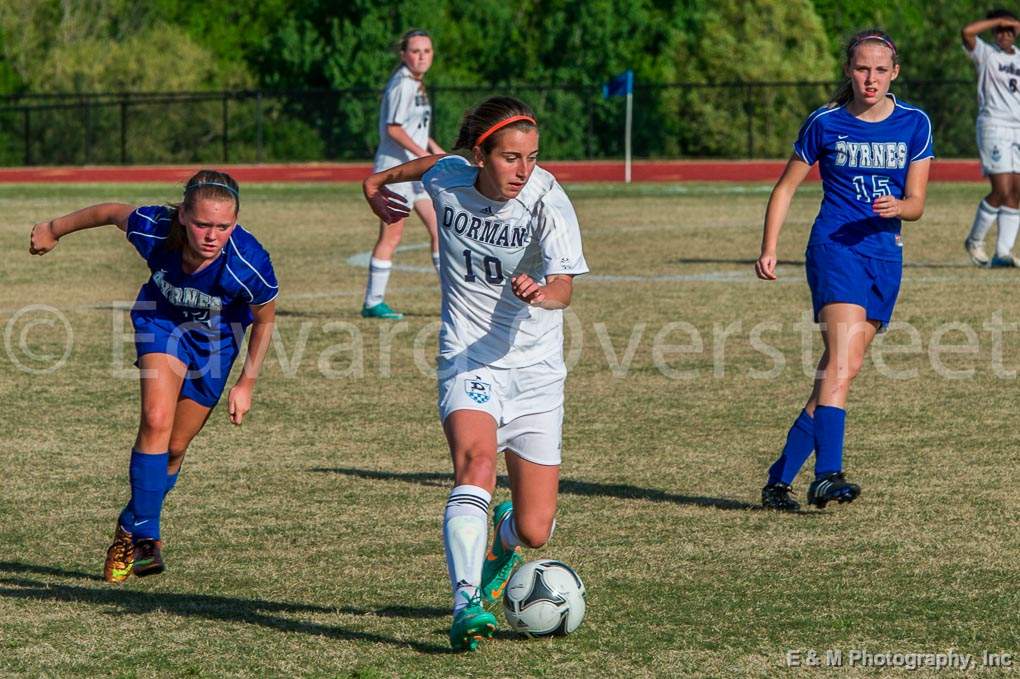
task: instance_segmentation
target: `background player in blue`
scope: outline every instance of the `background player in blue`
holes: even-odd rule
[[[40,255],[50,252],[62,237],[79,230],[116,224],[147,263],[152,275],[139,292],[132,314],[141,380],[141,419],[130,462],[131,498],[118,519],[114,540],[107,553],[103,576],[111,583],[123,582],[133,571],[139,577],[163,572],[159,518],[166,494],[174,487],[188,444],[202,428],[221,395],[248,325],[253,326],[245,365],[228,398],[230,421],[239,426],[251,406],[252,392],[272,334],[278,286],[269,256],[253,235],[237,224],[239,193],[236,182],[226,174],[203,169],[187,182],[181,204],[135,207],[114,202],[96,205],[33,226],[30,253]]]
[[[458,155],[425,157],[371,176],[365,182],[365,194],[377,215],[388,223],[408,212],[387,184],[421,180],[440,217],[441,324],[437,369],[440,415],[453,461],[455,482],[444,511],[443,536],[454,606],[449,638],[454,649],[474,649],[481,638],[493,636],[497,619],[482,604],[496,605],[523,546],[541,547],[552,534],[557,503],[566,368],[563,359],[562,311],[571,302],[573,277],[587,272],[576,214],[565,192],[551,174],[537,165],[540,132],[532,110],[512,97],[491,97],[465,114],[455,147],[469,153],[473,163]],[[493,543],[486,554],[488,512],[495,486],[498,453],[505,452],[512,499],[493,508]]]
[[[823,508],[829,501],[850,502],[860,494],[860,487],[844,479],[842,462],[847,393],[874,335],[890,321],[902,277],[901,220],[916,221],[923,214],[933,144],[931,123],[924,111],[897,101],[888,89],[899,73],[898,55],[893,41],[879,30],[870,30],[855,35],[847,45],[844,70],[848,79],[830,103],[812,113],[802,127],[792,156],[773,191],[767,207],[761,253],[755,265],[756,274],[763,280],[776,280],[776,251],[779,234],[796,189],[818,161],[823,183],[823,199],[808,242],[805,265],[816,322],[820,323],[824,348],[810,398],[790,430],[782,454],[771,467],[762,494],[763,506],[783,510],[799,510],[799,504],[790,497],[790,484],[811,452],[816,452],[815,477],[808,490],[808,503]]]

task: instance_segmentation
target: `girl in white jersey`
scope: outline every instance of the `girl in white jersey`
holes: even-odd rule
[[[443,149],[429,136],[431,108],[422,79],[432,64],[433,56],[431,37],[424,30],[410,30],[402,36],[399,48],[401,63],[390,77],[384,92],[380,109],[379,129],[380,141],[374,161],[374,171],[378,172],[433,153],[443,153]],[[383,300],[392,266],[392,257],[402,237],[404,222],[402,218],[391,224],[381,223],[378,238],[372,252],[368,279],[362,313],[363,317],[399,320],[403,315],[393,311]],[[438,267],[438,244],[436,230],[436,214],[419,181],[393,185],[392,190],[399,194],[405,203],[415,209],[429,233],[433,263]]]
[[[991,181],[991,191],[979,204],[971,230],[965,241],[965,247],[973,263],[979,266],[1008,267],[1020,266],[1020,260],[1011,253],[1020,227],[1020,115],[1020,52],[1013,46],[1020,23],[1012,12],[1000,9],[989,12],[986,19],[973,22],[964,27],[961,32],[964,48],[974,63],[977,72],[979,113],[977,119],[977,139],[983,172]],[[984,238],[997,220],[998,234],[994,256],[990,260],[984,249]],[[994,46],[982,40],[978,35],[987,30],[994,30]]]
[[[569,200],[552,175],[536,165],[540,138],[534,115],[524,103],[509,97],[492,97],[465,115],[455,147],[469,152],[474,164],[459,156],[429,156],[371,176],[364,183],[365,194],[374,211],[385,223],[401,219],[409,210],[385,185],[421,180],[439,215],[442,321],[438,362],[439,410],[453,459],[455,479],[444,513],[444,543],[455,605],[450,640],[455,649],[474,650],[481,638],[493,635],[497,619],[481,605],[497,602],[524,545],[535,548],[545,545],[553,530],[557,498],[565,370],[562,352],[562,311],[571,301],[573,276],[587,272],[576,216]],[[496,480],[497,453],[504,450],[513,499],[493,509],[493,544],[486,555],[488,510]]]

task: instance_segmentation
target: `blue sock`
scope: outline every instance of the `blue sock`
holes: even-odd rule
[[[118,520],[121,527],[128,532],[132,532],[133,526],[135,519],[134,514],[131,508],[131,502],[129,501],[122,510]],[[180,471],[174,474],[167,474],[166,479],[166,487],[163,495],[164,501],[167,494],[175,487]]]
[[[170,453],[144,454],[132,449],[130,468],[130,477],[132,494],[129,506],[133,519],[132,524],[129,528],[135,541],[150,539],[158,540],[160,536],[159,522],[162,505],[167,485],[167,471]]]
[[[815,466],[815,478],[825,474],[842,471],[842,462],[846,413],[844,409],[831,406],[818,406],[814,412],[816,461]]]
[[[768,484],[782,483],[790,485],[815,447],[815,426],[813,418],[803,409],[788,432],[785,446],[780,456],[770,468],[768,474]]]

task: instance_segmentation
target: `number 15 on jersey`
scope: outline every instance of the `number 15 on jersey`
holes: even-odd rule
[[[880,196],[891,195],[889,188],[889,178],[877,175],[870,175],[871,182],[870,193],[866,181],[866,176],[859,175],[853,177],[852,181],[855,189],[857,200],[868,202],[872,202]]]

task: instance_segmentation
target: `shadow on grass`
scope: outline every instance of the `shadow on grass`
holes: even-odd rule
[[[447,617],[449,609],[432,607],[387,606],[377,609],[365,609],[347,606],[335,607],[198,594],[139,591],[124,587],[110,586],[94,587],[58,584],[10,575],[27,573],[72,578],[102,579],[90,574],[22,563],[0,561],[0,597],[51,602],[68,602],[110,607],[112,614],[129,615],[162,612],[180,616],[258,625],[281,631],[323,636],[334,639],[382,643],[430,654],[444,654],[453,652],[449,647],[411,641],[404,641],[378,634],[288,618],[279,614],[330,613],[423,619]]]
[[[643,488],[625,484],[605,484],[565,479],[560,479],[559,492],[574,495],[612,497],[623,499],[633,499],[706,507],[729,510],[761,510],[760,506],[738,500],[700,496],[681,495],[653,489]],[[373,480],[396,480],[430,486],[449,487],[453,484],[453,473],[419,472],[393,472],[341,467],[339,468],[312,468],[311,471],[319,473],[331,473]],[[497,487],[509,488],[508,478],[502,475],[497,478]]]

